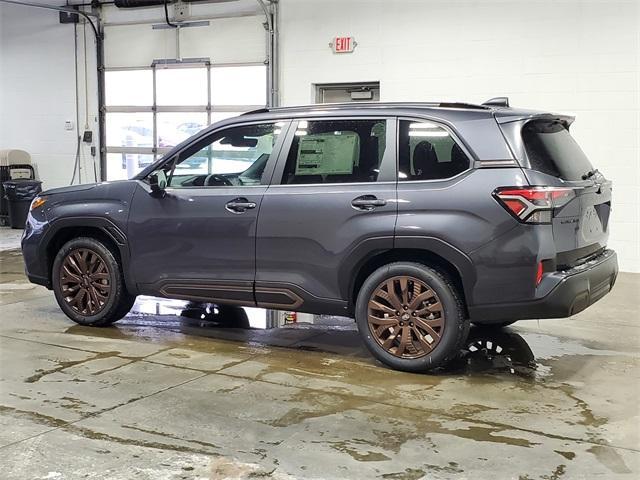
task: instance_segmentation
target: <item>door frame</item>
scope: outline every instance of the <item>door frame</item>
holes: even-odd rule
[[[357,100],[353,98],[349,101],[354,103],[365,102],[378,102],[380,95],[380,81],[366,81],[362,82],[348,82],[326,83],[314,83],[313,85],[314,89],[312,103],[319,104],[332,103],[330,102],[324,102],[324,92],[330,90],[347,90],[351,89],[355,91],[359,89],[369,89],[372,93],[372,97],[375,97],[375,91],[377,91],[378,99]]]
[[[269,185],[265,193],[265,197],[277,189],[298,189],[306,187],[323,187],[332,188],[344,186],[386,185],[397,192],[397,115],[390,114],[380,115],[347,115],[315,116],[311,114],[290,119],[289,128],[280,150],[275,168],[272,173]],[[293,184],[281,184],[282,178],[299,121],[339,121],[341,120],[384,120],[386,124],[386,149],[380,164],[380,173],[376,182],[356,182]],[[259,280],[256,273],[255,287],[256,299],[260,293],[264,301],[258,301],[257,305],[262,308],[272,308],[338,315],[349,315],[349,292],[352,286],[352,275],[373,252],[379,250],[384,243],[393,242],[393,232],[387,237],[378,237],[365,239],[353,247],[348,258],[340,267],[341,276],[344,280],[339,286],[341,298],[318,297],[296,284],[263,280]],[[260,239],[260,215],[259,213],[256,241]],[[256,269],[260,260],[256,255]]]
[[[255,284],[256,267],[255,248],[257,238],[254,234],[252,252],[254,256],[253,271],[253,276],[250,280],[165,278],[151,284],[141,284],[136,282],[138,290],[141,294],[154,295],[159,295],[170,298],[236,305],[255,306],[255,296],[254,292]],[[137,180],[138,185],[142,191],[137,194],[151,195],[151,188],[146,179],[152,172],[162,168],[179,159],[186,154],[185,160],[205,146],[211,143],[213,138],[226,130],[244,126],[268,124],[281,124],[281,132],[278,137],[263,172],[259,185],[209,186],[166,187],[166,192],[171,195],[176,196],[192,195],[195,190],[205,195],[209,191],[211,196],[246,189],[248,195],[261,188],[261,198],[267,190],[286,138],[289,132],[291,121],[287,119],[267,119],[241,122],[225,125],[199,136],[155,166],[153,170]],[[257,228],[260,204],[258,204],[256,214],[256,228]],[[158,198],[160,203],[165,198]]]

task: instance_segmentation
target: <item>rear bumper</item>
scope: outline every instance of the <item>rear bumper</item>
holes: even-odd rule
[[[574,315],[585,309],[606,295],[614,285],[618,271],[617,254],[612,250],[605,250],[602,254],[579,266],[569,270],[553,273],[560,278],[558,284],[544,297],[531,301],[514,303],[483,305],[469,307],[471,321],[482,323],[495,323],[512,320],[547,318],[562,318]]]

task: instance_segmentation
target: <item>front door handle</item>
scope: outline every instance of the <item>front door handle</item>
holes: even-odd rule
[[[370,211],[377,207],[385,206],[387,203],[387,201],[383,199],[379,199],[373,195],[363,195],[352,200],[351,204],[354,209],[361,210]]]
[[[232,213],[238,214],[246,212],[246,210],[253,209],[257,206],[255,202],[251,202],[247,200],[247,199],[243,197],[239,197],[226,203],[225,208]]]

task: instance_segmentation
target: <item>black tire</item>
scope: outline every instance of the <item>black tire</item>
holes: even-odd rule
[[[131,310],[136,298],[126,290],[122,269],[118,262],[115,252],[101,241],[90,237],[79,237],[64,244],[55,257],[52,269],[52,285],[56,300],[64,313],[72,320],[80,325],[101,327],[110,325],[123,317]],[[77,277],[88,284],[79,284],[74,281],[78,288],[77,292],[84,290],[83,300],[85,295],[92,299],[87,307],[83,309],[72,304],[71,290],[63,290],[69,277],[65,272],[63,277],[63,266],[69,267],[68,261],[75,262],[76,256],[86,254],[90,259],[94,259],[96,263],[102,262],[100,275],[104,277],[101,281],[109,290],[98,290],[104,300],[93,301],[97,298],[94,287],[92,297],[89,291],[96,280],[90,275],[78,276],[80,270],[72,271],[73,278]]]
[[[480,323],[472,322],[473,326],[477,328],[484,329],[500,329],[511,325],[517,322],[517,320],[513,320],[511,321],[507,321],[496,323]]]
[[[364,282],[358,294],[355,310],[356,321],[361,336],[366,346],[376,359],[394,369],[412,372],[422,372],[442,367],[458,357],[469,333],[469,321],[466,317],[464,307],[459,294],[450,279],[443,273],[433,268],[421,264],[408,262],[399,262],[386,265],[373,272]],[[374,336],[369,321],[369,302],[372,296],[383,283],[401,277],[409,277],[422,282],[436,294],[434,306],[439,304],[441,310],[439,314],[443,320],[439,338],[433,349],[415,358],[401,358],[383,347]],[[411,338],[417,338],[414,333],[410,333]],[[410,331],[415,332],[413,322]],[[424,307],[414,307],[424,311]],[[396,338],[400,335],[396,333]]]

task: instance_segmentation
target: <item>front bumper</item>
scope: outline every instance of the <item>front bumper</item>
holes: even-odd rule
[[[552,275],[560,276],[560,281],[546,296],[532,301],[512,303],[470,306],[469,310],[471,321],[481,323],[498,323],[511,320],[547,318],[562,318],[574,315],[585,309],[603,297],[613,288],[618,272],[617,254],[612,250],[605,250],[603,253],[585,263],[566,271],[556,272]]]
[[[48,272],[48,264],[47,251],[43,244],[43,240],[49,228],[49,225],[44,216],[43,212],[30,212],[27,219],[21,242],[21,246],[25,267],[25,272],[30,282],[51,288]]]

